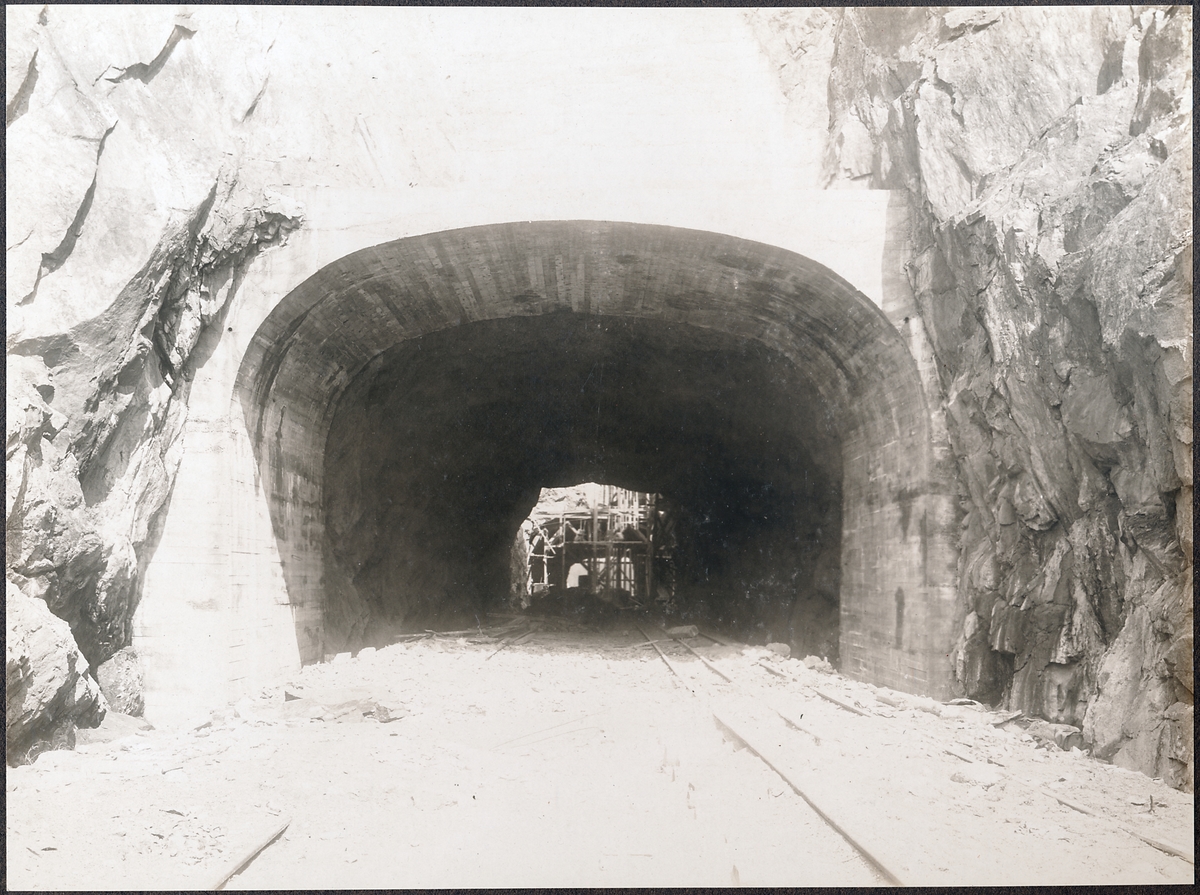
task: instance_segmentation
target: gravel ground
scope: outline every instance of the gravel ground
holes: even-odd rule
[[[1039,743],[978,706],[943,706],[822,673],[759,648],[715,645],[701,637],[687,642],[738,683],[726,684],[677,643],[663,643],[679,679],[628,623],[601,633],[549,624],[500,652],[498,634],[429,638],[302,670],[291,681],[178,729],[123,733],[116,716],[74,752],[49,753],[7,775],[7,885],[21,890],[211,888],[286,819],[287,829],[226,885],[231,889],[572,886],[876,885],[887,880],[753,751],[767,756],[904,884],[1017,884],[1192,883],[1195,867],[1120,830],[1117,824],[1192,849],[1194,798],[1137,774]],[[1060,804],[1054,794],[1103,815],[1095,818]],[[804,730],[788,728],[773,708]]]

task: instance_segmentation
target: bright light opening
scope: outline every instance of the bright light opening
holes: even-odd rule
[[[675,543],[673,515],[661,495],[592,482],[566,487],[541,489],[539,500],[521,526],[521,537],[528,559],[528,600],[535,608],[560,609],[567,605],[598,600],[616,608],[642,608],[654,605],[669,606],[674,594],[673,550]]]

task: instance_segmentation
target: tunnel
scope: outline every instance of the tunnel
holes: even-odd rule
[[[535,317],[475,322],[413,339],[377,356],[343,393],[332,419],[324,461],[327,561],[326,607],[337,607],[343,631],[379,643],[401,627],[435,622],[458,626],[484,614],[509,592],[509,550],[518,527],[543,488],[599,481],[671,499],[680,531],[680,601],[689,619],[736,627],[740,633],[796,642],[811,652],[836,650],[837,580],[839,525],[839,459],[828,420],[809,398],[792,363],[760,344],[683,324],[558,312]]]
[[[943,687],[955,570],[952,484],[940,480],[931,456],[929,417],[917,370],[902,337],[872,302],[827,268],[792,252],[719,234],[647,225],[576,221],[498,224],[401,239],[354,253],[327,266],[283,297],[256,333],[240,367],[236,391],[266,499],[303,659],[385,643],[404,631],[474,623],[502,606],[510,587],[512,543],[541,489],[592,481],[663,495],[677,510],[678,609],[684,616],[758,642],[785,641],[804,654],[825,655],[856,677],[932,693]]]

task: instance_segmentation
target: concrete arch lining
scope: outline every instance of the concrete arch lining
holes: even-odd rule
[[[953,483],[938,481],[932,454],[929,413],[916,366],[901,337],[876,307],[836,274],[801,255],[758,243],[701,231],[646,225],[576,221],[499,224],[406,238],[355,252],[323,268],[284,298],[258,329],[240,366],[236,389],[258,463],[292,604],[319,618],[326,586],[323,468],[329,429],[345,392],[374,360],[394,346],[473,323],[568,314],[691,327],[758,344],[789,359],[825,437],[838,445],[841,500],[841,659],[844,670],[856,676],[913,691],[940,693],[946,691],[955,570]],[[312,642],[301,658],[317,659],[325,646]]]

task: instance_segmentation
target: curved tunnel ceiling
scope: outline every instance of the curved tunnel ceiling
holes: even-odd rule
[[[356,252],[328,265],[284,298],[257,333],[242,364],[238,385],[249,422],[261,441],[260,412],[269,398],[324,399],[341,391],[370,359],[404,340],[468,322],[509,316],[534,316],[562,309],[585,314],[644,317],[714,330],[758,341],[788,356],[807,379],[807,388],[833,416],[845,416],[863,379],[913,374],[902,361],[912,361],[892,325],[866,297],[824,266],[787,250],[718,234],[650,225],[575,221],[498,224],[411,237]]]
[[[405,407],[423,407],[422,416],[409,421],[408,438],[417,439],[420,424],[446,433],[445,453],[455,456],[465,442],[503,453],[554,487],[599,477],[634,490],[667,490],[693,476],[676,461],[685,449],[714,476],[772,481],[801,468],[836,478],[840,469],[840,448],[828,409],[806,389],[807,379],[787,358],[757,342],[687,325],[635,318],[600,317],[560,312],[535,317],[507,318],[471,323],[408,340],[376,356],[337,399],[337,405],[385,406],[379,424],[395,428]]]

